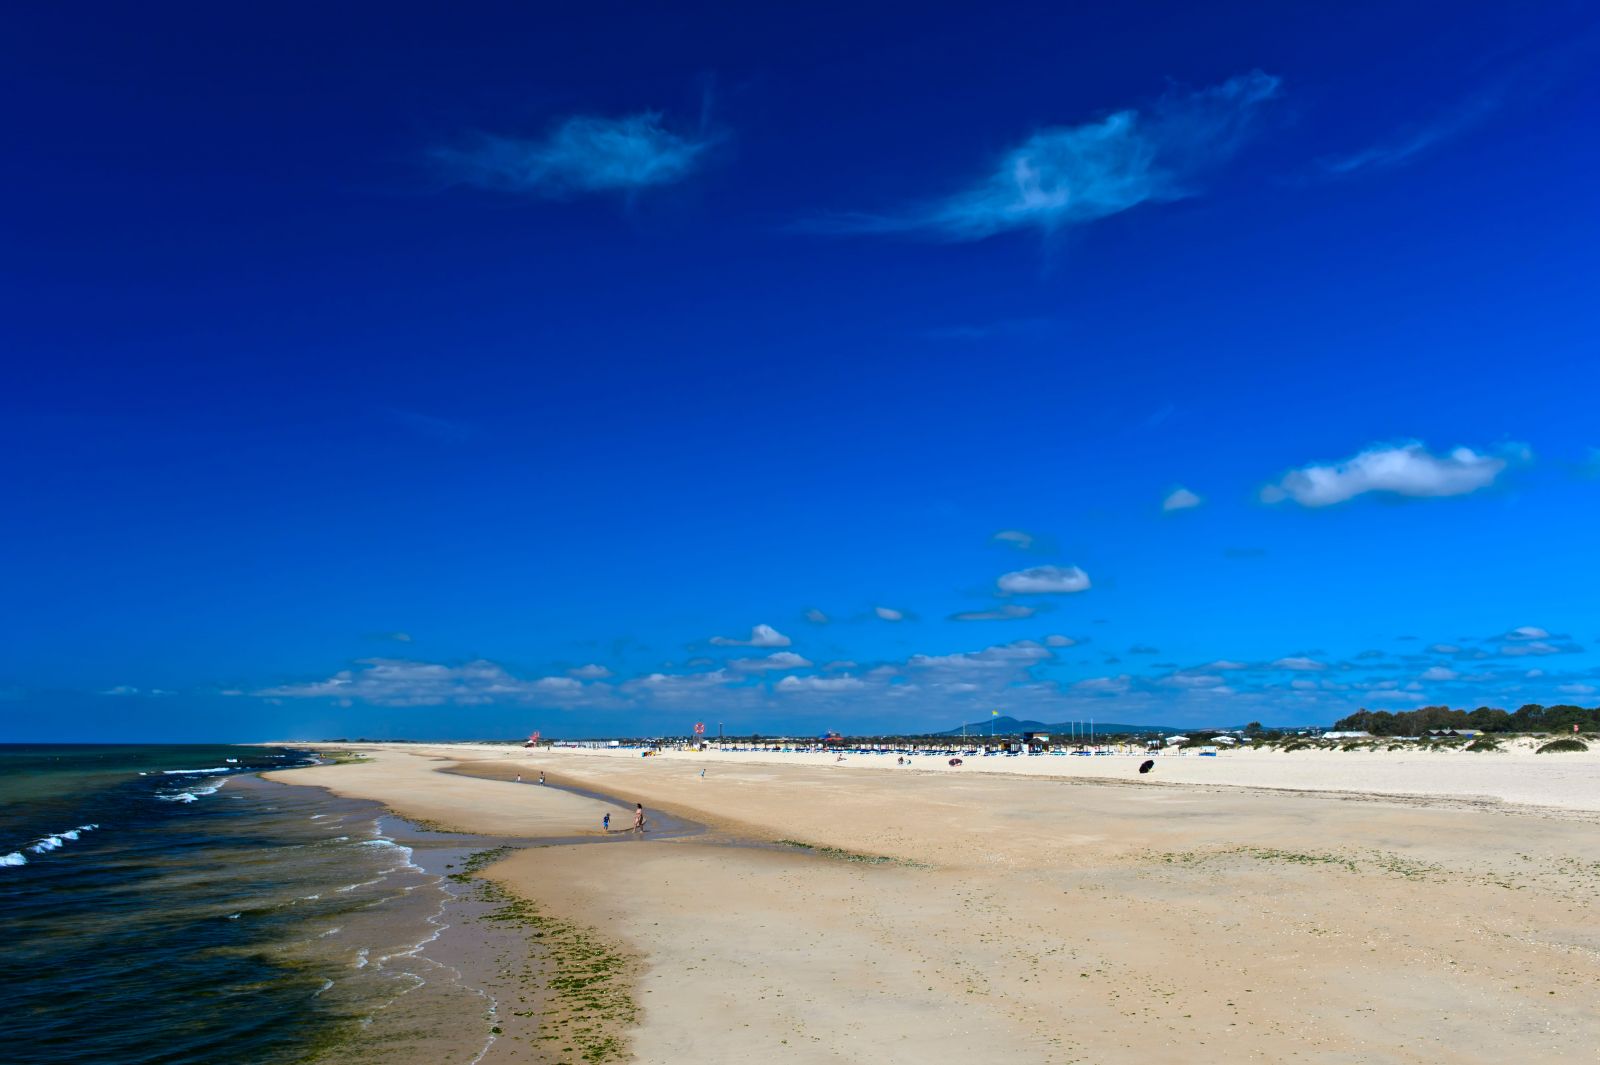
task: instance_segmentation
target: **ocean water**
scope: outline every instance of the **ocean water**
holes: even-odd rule
[[[454,894],[440,873],[451,852],[434,849],[432,870],[416,857],[404,829],[374,805],[331,798],[321,790],[264,782],[254,772],[306,763],[312,756],[294,750],[227,746],[27,746],[0,746],[0,1058],[12,1065],[39,1063],[238,1063],[480,1060],[493,1038],[494,1002],[460,972],[428,956],[448,922]]]

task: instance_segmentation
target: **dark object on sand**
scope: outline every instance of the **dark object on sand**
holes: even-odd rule
[[[948,764],[953,767],[958,767],[963,764],[963,760],[960,758],[950,758]]]
[[[1138,771],[1141,774],[1146,774],[1152,771],[1155,764],[1153,760],[1146,760],[1139,766]]]

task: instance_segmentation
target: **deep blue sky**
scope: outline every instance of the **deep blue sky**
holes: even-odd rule
[[[1022,716],[1188,724],[1327,721],[1358,707],[1584,702],[1600,698],[1600,431],[1596,426],[1600,22],[1587,5],[1175,4],[1101,6],[707,8],[481,6],[455,16],[375,6],[40,6],[12,13],[0,50],[4,124],[0,419],[0,739],[680,732],[698,718],[740,731],[946,727],[1000,710]]]

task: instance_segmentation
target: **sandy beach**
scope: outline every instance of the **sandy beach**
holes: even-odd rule
[[[459,744],[369,746],[370,761],[272,775],[382,802],[417,822],[486,835],[583,839],[517,851],[484,872],[552,919],[587,931],[628,959],[633,1003],[613,1060],[743,1062],[759,1055],[794,1061],[1234,1062],[1402,1062],[1595,1061],[1600,1029],[1589,1000],[1600,977],[1600,930],[1591,889],[1600,871],[1600,762],[1587,755],[1308,752],[1162,758],[1153,779],[1137,777],[1134,758],[977,759],[962,767],[897,768],[892,756],[689,754],[554,750]],[[706,834],[666,840],[598,835],[600,815],[616,806],[551,787],[513,785],[544,770],[550,780],[681,815],[708,826]],[[578,1060],[549,1042],[525,1060]]]

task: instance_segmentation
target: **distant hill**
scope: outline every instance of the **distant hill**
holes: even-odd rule
[[[997,735],[1013,735],[1020,732],[1040,732],[1071,737],[1075,726],[1072,722],[1049,723],[1001,716],[970,723],[964,726],[966,734],[973,737],[988,736],[992,731]],[[1095,736],[1150,733],[1177,734],[1186,730],[1170,726],[1096,721],[1093,726]],[[939,736],[959,736],[963,734],[963,726],[929,734]],[[1082,735],[1088,735],[1089,722],[1084,721],[1076,724]]]

